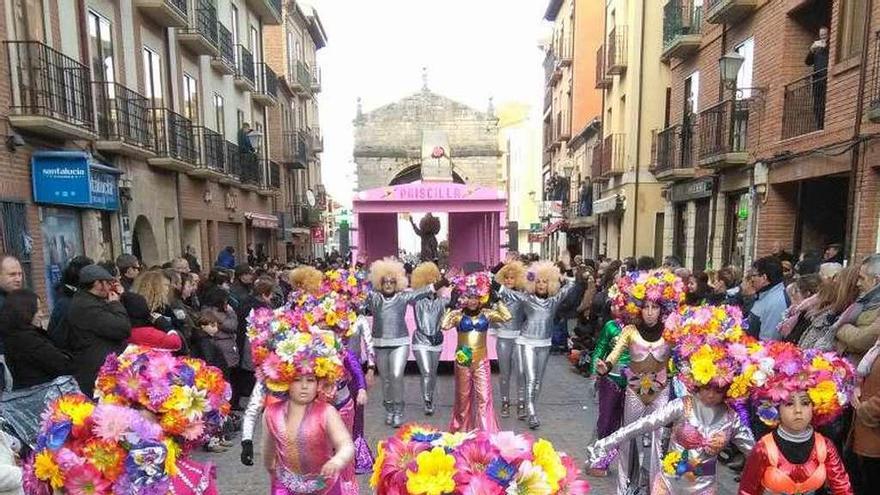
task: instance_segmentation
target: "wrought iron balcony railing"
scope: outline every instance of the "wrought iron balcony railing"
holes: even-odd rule
[[[622,74],[626,71],[627,63],[627,27],[624,25],[617,25],[609,32],[607,41],[606,62],[606,70],[608,75],[617,75]]]
[[[219,39],[217,13],[216,8],[211,0],[194,0],[195,9],[191,12],[188,27],[181,30],[179,34],[181,41],[185,43],[198,54],[204,54],[213,55],[217,52]]]
[[[193,124],[189,119],[167,108],[152,108],[153,118],[154,134],[156,142],[156,150],[159,156],[178,160],[192,164],[197,163],[197,153],[195,143]]]
[[[217,40],[219,55],[212,59],[212,66],[220,70],[226,74],[235,74],[236,70],[236,52],[232,34],[223,24],[218,22],[217,27],[217,31],[218,35]]]
[[[278,78],[274,71],[264,62],[257,63],[256,86],[256,92],[273,100],[277,99]]]
[[[12,74],[10,117],[42,117],[56,120],[93,132],[95,130],[92,86],[88,67],[40,42],[30,41],[6,41],[8,61]]]
[[[651,171],[656,175],[661,175],[680,167],[680,163],[681,125],[677,124],[655,132],[653,143],[653,157]]]
[[[296,75],[299,86],[308,92],[311,92],[312,84],[312,73],[311,69],[309,65],[301,61],[296,61]]]
[[[694,6],[694,0],[670,0],[664,7],[663,32],[663,53],[668,56],[680,56],[688,54],[699,48],[702,20],[702,6]]]
[[[606,54],[605,45],[603,44],[598,48],[596,56],[596,88],[600,89],[609,87],[613,80],[612,78],[608,76],[606,69]]]
[[[208,128],[203,127],[196,127],[195,135],[197,140],[197,148],[199,152],[199,157],[198,164],[202,169],[219,174],[225,174],[227,161],[226,156],[226,142],[221,134]]]
[[[308,142],[302,137],[300,132],[288,132],[282,132],[282,163],[291,167],[303,169],[308,165],[309,157],[309,149]]]
[[[310,142],[311,152],[314,153],[318,153],[322,152],[324,148],[323,143],[323,137],[321,132],[320,127],[316,126],[310,128],[310,134],[311,138]]]
[[[269,176],[268,187],[272,189],[280,189],[281,183],[280,167],[278,163],[274,161],[269,160],[267,170],[268,168]]]
[[[242,176],[242,162],[241,158],[242,154],[238,146],[231,142],[227,141],[225,142],[226,152],[226,173],[230,176],[237,180]]]
[[[255,67],[253,55],[245,46],[239,44],[235,46],[237,51],[236,78],[246,81],[253,88],[255,81]]]
[[[782,138],[786,139],[824,129],[827,83],[827,70],[816,71],[785,86],[783,108]]]
[[[607,136],[604,140],[602,151],[602,175],[608,176],[623,173],[625,169],[625,134],[621,133],[615,133]]]
[[[153,138],[151,107],[149,99],[142,95],[118,83],[94,81],[93,85],[97,110],[97,124],[99,140],[119,141],[148,150],[154,150],[156,144]]]
[[[262,187],[263,183],[263,173],[261,159],[257,154],[251,153],[240,153],[239,156],[241,171],[239,176],[241,184],[258,187]]]
[[[747,149],[750,100],[746,99],[728,99],[702,111],[699,115],[699,159],[701,165],[730,161],[729,154],[746,153]]]

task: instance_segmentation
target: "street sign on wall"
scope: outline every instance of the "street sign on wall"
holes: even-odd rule
[[[323,226],[312,226],[311,229],[311,236],[313,244],[325,244],[325,234]]]

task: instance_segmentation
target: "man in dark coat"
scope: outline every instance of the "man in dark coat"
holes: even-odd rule
[[[69,336],[70,349],[73,356],[76,369],[75,376],[82,391],[91,398],[98,371],[109,354],[123,352],[131,333],[131,325],[125,308],[120,301],[120,295],[114,290],[115,278],[103,268],[97,265],[88,265],[81,270],[79,276],[81,288],[73,297],[66,320]]]

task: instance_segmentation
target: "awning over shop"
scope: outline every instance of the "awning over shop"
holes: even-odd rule
[[[280,222],[278,217],[274,215],[255,212],[245,212],[245,218],[251,221],[253,226],[259,228],[273,229],[278,228]]]
[[[564,226],[565,222],[564,220],[558,220],[546,226],[543,232],[547,235],[551,234]]]
[[[593,202],[593,211],[594,215],[604,214],[613,212],[619,209],[623,209],[623,197],[616,193],[615,195],[600,199]]]

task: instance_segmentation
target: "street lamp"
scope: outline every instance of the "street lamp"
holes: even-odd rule
[[[249,141],[256,154],[260,154],[262,146],[263,133],[258,130],[253,130],[247,134],[247,138]]]
[[[719,60],[721,79],[724,87],[732,91],[736,90],[737,78],[739,71],[745,60],[744,56],[734,51],[731,51],[724,55]]]

